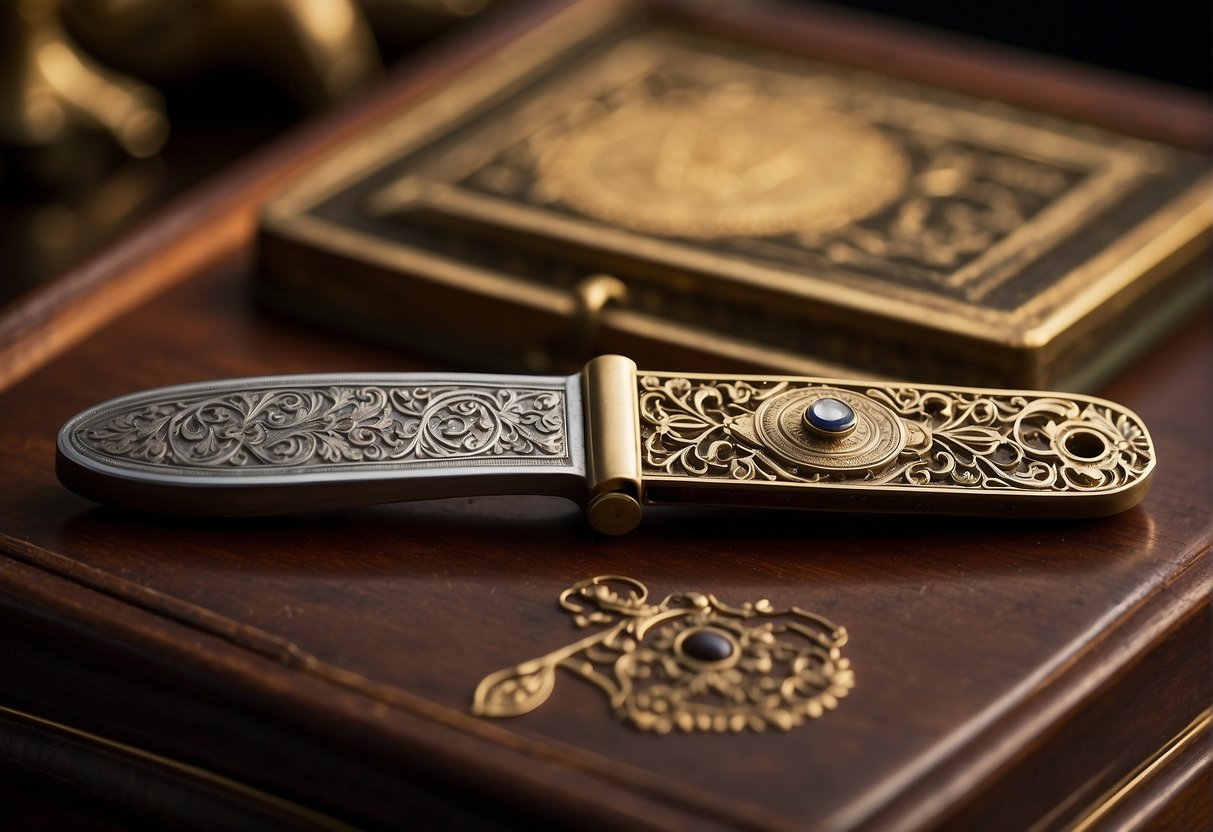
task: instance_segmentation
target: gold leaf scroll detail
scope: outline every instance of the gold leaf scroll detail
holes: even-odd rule
[[[664,734],[674,730],[727,732],[789,730],[836,707],[854,685],[854,675],[841,650],[848,638],[845,630],[822,617],[796,607],[776,610],[766,599],[730,607],[711,594],[692,592],[670,594],[657,604],[649,604],[647,586],[624,576],[600,576],[577,583],[562,592],[558,601],[578,627],[603,626],[598,632],[546,655],[490,674],[481,681],[473,696],[472,713],[487,717],[518,716],[535,710],[550,697],[559,668],[570,672],[602,688],[617,716],[639,729]],[[696,656],[685,646],[689,636],[705,631],[730,647],[729,655],[714,660]]]

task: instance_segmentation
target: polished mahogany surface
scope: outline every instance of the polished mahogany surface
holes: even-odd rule
[[[1047,523],[653,508],[636,532],[616,539],[594,534],[571,502],[527,497],[452,500],[257,520],[181,520],[102,509],[64,490],[53,476],[55,433],[68,417],[99,400],[153,386],[243,375],[433,369],[423,358],[313,333],[255,311],[246,293],[256,201],[338,138],[372,121],[416,89],[402,86],[234,173],[59,288],[10,311],[0,331],[0,753],[18,785],[40,773],[28,795],[59,781],[90,795],[115,818],[244,818],[250,826],[460,822],[470,825],[546,821],[574,827],[895,829],[1052,827],[1077,818],[1189,726],[1212,700],[1209,614],[1213,323],[1205,311],[1101,393],[1136,410],[1151,428],[1160,461],[1152,491],[1137,509],[1106,519]],[[579,635],[555,600],[573,582],[606,573],[637,577],[657,595],[695,588],[734,604],[762,598],[819,612],[848,628],[857,685],[835,712],[787,733],[648,736],[616,720],[600,691],[564,673],[548,703],[527,716],[496,722],[469,715],[472,690],[485,674],[571,642]],[[1189,789],[1179,811],[1186,824],[1209,818],[1208,796]],[[1174,777],[1209,774],[1206,752]]]

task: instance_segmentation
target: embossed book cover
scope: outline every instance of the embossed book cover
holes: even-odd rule
[[[309,319],[422,347],[472,363],[544,371],[610,350],[658,363],[695,356],[697,366],[928,379],[964,384],[1091,387],[1191,308],[1207,283],[1186,268],[1204,247],[1210,222],[1208,160],[1197,153],[907,80],[887,66],[849,67],[767,46],[740,30],[730,39],[697,31],[696,14],[672,17],[624,4],[582,3],[528,34],[337,154],[269,208],[265,219],[259,293],[268,304]]]

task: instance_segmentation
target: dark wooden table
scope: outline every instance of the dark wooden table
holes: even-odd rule
[[[1213,694],[1209,607],[1213,373],[1213,320],[1206,310],[1101,393],[1138,411],[1151,427],[1161,460],[1153,489],[1140,508],[1103,520],[1042,523],[655,509],[633,535],[610,539],[590,533],[575,506],[550,499],[504,498],[442,501],[288,518],[229,521],[173,520],[101,509],[62,489],[53,473],[55,433],[69,416],[98,400],[151,386],[241,375],[431,369],[425,359],[312,333],[256,312],[246,294],[258,204],[311,162],[492,45],[497,32],[242,165],[82,268],[9,310],[0,327],[0,818],[16,826],[123,828],[139,821],[202,828],[478,825],[548,822],[571,827],[827,829],[1060,828],[1072,822],[1199,830],[1211,822],[1209,709]],[[469,715],[470,693],[487,673],[570,642],[576,633],[555,597],[573,582],[602,573],[631,575],[658,594],[698,588],[733,603],[762,598],[819,611],[847,627],[857,686],[836,712],[788,733],[651,736],[616,721],[598,690],[563,675],[547,705],[524,717],[498,723]]]

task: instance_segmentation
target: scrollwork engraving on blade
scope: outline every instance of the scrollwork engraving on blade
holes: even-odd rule
[[[818,615],[796,607],[776,610],[767,599],[731,606],[704,592],[671,593],[658,603],[648,603],[648,587],[631,577],[600,576],[577,583],[560,593],[559,603],[578,627],[604,626],[600,631],[546,655],[490,674],[477,686],[471,711],[478,716],[501,717],[527,714],[545,703],[554,688],[558,669],[563,669],[595,684],[606,693],[617,716],[638,729],[663,734],[678,731],[728,732],[790,730],[835,708],[854,686],[854,673],[841,652],[847,641],[847,631]]]
[[[1022,492],[1093,492],[1118,489],[1142,479],[1152,470],[1156,456],[1145,426],[1131,413],[1103,400],[1016,391],[988,391],[771,379],[740,380],[649,374],[639,377],[643,473],[649,477],[687,477],[777,483],[812,483]],[[798,427],[807,404],[822,396],[843,400],[856,411],[858,427],[848,438],[834,441],[817,437]]]
[[[565,391],[555,388],[437,383],[405,384],[340,383],[294,384],[268,382],[244,387],[213,385],[154,392],[85,414],[69,433],[74,450],[111,465],[150,471],[236,474],[356,468],[361,469],[444,465],[543,462],[569,459]]]

